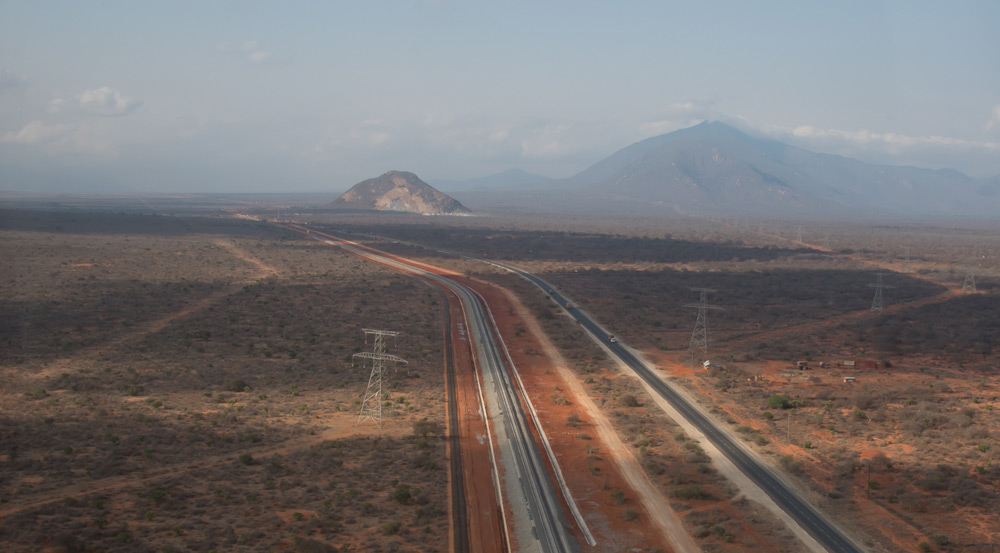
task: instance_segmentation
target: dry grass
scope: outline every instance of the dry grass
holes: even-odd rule
[[[441,550],[447,545],[447,488],[443,441],[409,437],[414,421],[444,419],[439,295],[419,282],[289,234],[256,224],[193,218],[106,215],[98,222],[75,215],[43,214],[34,229],[30,212],[3,229],[4,286],[0,304],[3,388],[0,418],[0,511],[7,514],[0,533],[8,551],[35,551],[50,545],[91,550],[268,550],[275,547],[314,552],[347,545],[355,550]],[[382,434],[372,425],[356,427],[358,404],[369,377],[364,367],[351,367],[351,354],[366,349],[362,327],[387,328],[402,332],[391,352],[410,361],[393,375],[385,400],[391,416]],[[392,496],[399,486],[409,486],[410,499],[398,502]]]

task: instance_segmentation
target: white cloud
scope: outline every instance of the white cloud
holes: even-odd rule
[[[47,107],[47,111],[50,113],[59,113],[63,108],[65,104],[65,99],[57,97],[50,100]]]
[[[807,125],[802,125],[790,130],[790,134],[798,138],[806,138],[837,139],[852,143],[864,145],[873,145],[883,144],[890,147],[904,148],[922,146],[952,146],[993,150],[1000,150],[1000,142],[987,142],[935,135],[921,136],[898,133],[869,131],[865,129],[852,131],[837,129],[820,129]],[[789,129],[782,129],[786,133]]]
[[[247,59],[252,63],[263,63],[267,61],[272,58],[268,52],[260,51],[254,51],[248,55]]]
[[[121,116],[133,112],[141,103],[134,100],[107,86],[96,89],[84,91],[78,98],[79,104],[82,109],[92,114],[103,116]]]
[[[218,49],[221,51],[237,54],[246,61],[252,64],[261,64],[279,62],[282,60],[267,51],[260,48],[258,42],[252,40],[237,44],[226,42],[219,44]]]
[[[539,129],[521,141],[522,153],[523,157],[541,159],[557,157],[570,153],[571,149],[567,141],[566,134],[570,127],[564,124],[549,124]]]
[[[699,100],[672,103],[663,108],[656,119],[639,123],[638,129],[642,139],[671,132],[696,125],[706,120],[723,122],[741,128],[747,128],[747,122],[741,117],[730,117],[716,110],[714,106],[718,103],[718,99],[703,99]]]
[[[1000,104],[993,107],[990,119],[986,122],[984,129],[986,131],[990,131],[996,128],[1000,128]]]
[[[36,120],[29,123],[16,132],[9,131],[0,136],[0,142],[23,144],[48,144],[65,138],[74,130],[74,126],[60,124],[48,125],[39,120]]]

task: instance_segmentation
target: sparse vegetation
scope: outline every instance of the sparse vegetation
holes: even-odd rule
[[[446,508],[446,474],[443,470],[411,471],[409,460],[421,452],[426,466],[444,466],[444,442],[365,437],[369,427],[358,427],[351,406],[368,379],[333,351],[363,344],[362,323],[402,331],[393,350],[421,371],[421,379],[390,379],[393,395],[407,398],[388,424],[408,426],[420,420],[444,420],[440,306],[429,303],[435,293],[406,277],[261,224],[207,218],[114,214],[10,212],[0,219],[2,258],[18,260],[7,273],[0,310],[4,374],[17,374],[1,389],[5,418],[0,421],[3,472],[18,475],[0,483],[7,515],[3,539],[7,551],[35,551],[64,531],[86,543],[86,550],[206,551],[253,543],[265,548],[295,542],[298,551],[323,551],[349,543],[353,550],[373,549],[382,533],[365,536],[359,529],[397,522],[427,529],[406,538],[412,550],[439,551],[447,544],[447,516],[416,518],[413,502],[429,512]],[[393,490],[370,485],[374,475],[409,473],[409,484],[420,489],[405,506],[389,496]],[[273,529],[275,511],[310,532],[310,540],[295,540],[297,529]],[[322,435],[340,428],[354,429],[362,435],[330,442]],[[86,491],[113,481],[126,483],[106,497]],[[318,474],[326,481],[332,473],[339,484],[331,490],[316,484]],[[71,477],[83,493],[69,497],[62,492]],[[67,539],[67,550],[85,550],[79,542]],[[427,428],[428,435],[440,434],[440,422]],[[40,497],[56,501],[25,508]],[[359,495],[349,502],[344,492],[354,489]],[[388,298],[393,308],[377,307]],[[375,510],[363,515],[366,502]]]

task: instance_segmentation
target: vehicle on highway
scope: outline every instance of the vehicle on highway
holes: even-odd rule
[[[616,343],[617,341],[616,337],[612,334],[613,335],[609,335],[609,342],[612,343]]]

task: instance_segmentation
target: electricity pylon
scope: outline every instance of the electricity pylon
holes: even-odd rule
[[[875,287],[875,293],[871,308],[872,311],[880,311],[884,309],[882,290],[886,288],[896,288],[893,286],[885,285],[883,284],[882,273],[876,273],[877,279],[876,284],[868,284],[868,287]]]
[[[707,297],[708,293],[716,293],[715,289],[692,287],[690,290],[700,292],[700,298],[698,304],[686,304],[685,307],[693,307],[698,309],[696,323],[692,334],[689,349],[693,361],[697,351],[701,352],[703,357],[707,357],[707,353],[709,340],[709,331],[707,325],[707,310],[711,309],[716,310],[722,310],[722,307],[707,304]]]
[[[366,420],[373,420],[380,429],[382,425],[382,391],[385,372],[385,361],[407,363],[407,361],[397,356],[386,353],[385,336],[396,337],[399,333],[395,331],[364,329],[366,337],[366,343],[368,335],[374,335],[374,344],[372,352],[354,353],[353,358],[371,359],[373,363],[368,385],[362,405],[358,421],[359,425]]]
[[[963,284],[962,289],[965,290],[969,290],[973,292],[977,291],[974,278],[974,273],[971,267],[967,271]]]

